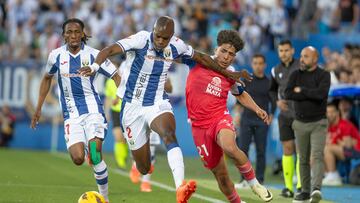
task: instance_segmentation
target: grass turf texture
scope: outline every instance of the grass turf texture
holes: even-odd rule
[[[81,194],[87,191],[98,190],[94,179],[92,169],[85,164],[79,167],[74,165],[70,159],[68,153],[51,153],[43,151],[31,151],[7,149],[0,149],[0,203],[13,203],[17,202],[28,203],[76,203]],[[117,170],[115,162],[111,154],[105,154],[105,160],[108,166],[109,172],[109,188],[110,192],[109,196],[111,203],[118,203],[125,202],[129,203],[150,202],[157,202],[168,203],[175,202],[175,192],[164,189],[153,185],[153,192],[149,193],[141,193],[139,190],[139,185],[132,184],[129,178],[120,174],[126,174]],[[219,190],[216,182],[212,174],[202,166],[202,164],[198,158],[185,158],[186,175],[186,179],[195,179],[198,183],[198,188],[196,194],[226,202],[226,198]],[[155,170],[152,176],[152,180],[170,187],[174,189],[173,179],[165,155],[161,154],[157,156],[157,161],[155,165]],[[258,197],[253,194],[251,190],[238,190],[242,199],[248,203],[258,203],[262,202]],[[279,196],[280,190],[270,188],[274,195],[273,202],[280,203],[291,202],[291,199],[286,199]],[[271,184],[282,183],[281,176],[273,177],[268,173],[266,177],[266,182]],[[238,181],[238,173],[233,165],[229,161],[228,166],[233,181]],[[203,199],[193,197],[189,202],[193,203],[200,202],[210,202]],[[329,201],[321,201],[325,203]]]

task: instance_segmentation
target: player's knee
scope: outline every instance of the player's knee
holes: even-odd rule
[[[74,155],[76,156],[72,156],[72,160],[74,164],[78,165],[78,166],[83,164],[85,160],[83,156],[82,156]]]

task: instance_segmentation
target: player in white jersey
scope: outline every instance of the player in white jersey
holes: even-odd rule
[[[100,51],[93,64],[82,68],[81,73],[87,75],[91,75],[93,71],[97,70],[107,57],[117,54],[127,53],[128,74],[121,77],[127,77],[127,81],[124,89],[119,89],[118,96],[123,98],[121,118],[123,130],[137,167],[140,173],[145,174],[149,173],[151,166],[149,136],[150,129],[159,134],[167,148],[167,152],[168,162],[172,172],[176,188],[176,194],[177,202],[186,203],[196,188],[196,182],[192,180],[188,182],[184,181],[184,169],[183,156],[175,135],[175,121],[171,106],[164,91],[164,86],[167,76],[168,70],[173,61],[179,59],[179,57],[188,57],[230,78],[237,80],[241,77],[250,78],[249,74],[245,71],[237,72],[230,72],[222,68],[209,56],[194,50],[180,39],[173,36],[174,32],[174,22],[172,18],[167,16],[163,16],[158,18],[154,26],[153,32],[141,31],[127,38],[121,40]]]
[[[84,24],[81,20],[72,18],[64,22],[63,27],[63,36],[65,41],[64,45],[52,51],[49,55],[44,76],[41,82],[37,107],[31,122],[31,128],[35,129],[41,114],[41,109],[47,94],[48,94],[52,78],[56,73],[59,89],[59,98],[63,113],[64,121],[65,138],[67,147],[74,164],[81,165],[85,162],[85,156],[87,153],[89,161],[93,168],[99,191],[105,198],[108,203],[108,174],[106,164],[102,158],[102,143],[105,137],[107,128],[107,122],[104,116],[104,112],[103,105],[93,83],[97,75],[85,76],[80,74],[79,70],[82,66],[92,64],[99,51],[95,49],[85,45],[88,36],[84,32]],[[108,77],[112,78],[119,87],[121,77],[117,74],[115,74],[117,70],[115,66],[108,60],[104,61],[98,71]]]

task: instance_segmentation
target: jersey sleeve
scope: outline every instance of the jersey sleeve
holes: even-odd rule
[[[50,75],[54,75],[58,70],[59,64],[59,56],[56,56],[54,52],[52,51],[51,51],[48,57],[47,63],[45,68],[45,72]]]
[[[104,63],[102,63],[98,71],[100,73],[109,78],[110,78],[116,73],[117,69],[113,63],[108,59],[106,59]]]
[[[174,45],[176,48],[178,53],[178,57],[185,57],[192,58],[194,53],[194,49],[189,45],[184,42],[184,41],[179,38],[176,38],[174,44]]]
[[[231,92],[234,96],[238,96],[242,94],[244,91],[244,87],[239,83],[235,82],[231,87],[230,92],[231,90]]]
[[[137,33],[126,38],[120,40],[116,42],[122,48],[124,52],[128,51],[132,49],[139,49],[143,48],[146,44],[148,34],[149,33],[145,31],[141,31]]]

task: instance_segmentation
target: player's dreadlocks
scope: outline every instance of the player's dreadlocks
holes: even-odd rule
[[[235,47],[236,52],[237,52],[243,49],[244,45],[244,42],[239,35],[239,34],[237,31],[233,30],[222,30],[218,33],[217,40],[217,45],[220,46],[223,44],[230,44]]]
[[[62,31],[63,29],[62,34],[66,33],[65,32],[65,28],[67,24],[72,23],[78,23],[81,27],[82,31],[84,32],[84,36],[81,39],[81,40],[85,45],[86,43],[86,41],[92,36],[87,35],[84,31],[84,27],[85,27],[84,23],[79,19],[75,18],[71,18],[67,20],[63,23],[62,27]]]

